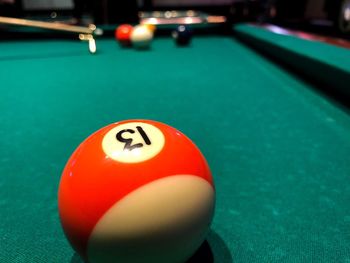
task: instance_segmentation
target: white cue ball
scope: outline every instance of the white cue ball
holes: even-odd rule
[[[136,26],[135,26],[131,34],[131,41],[133,46],[138,49],[146,49],[150,47],[150,44],[153,38],[153,33],[147,26],[143,25],[138,25]]]

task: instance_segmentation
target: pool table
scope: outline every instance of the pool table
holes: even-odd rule
[[[0,262],[7,263],[21,262],[32,263],[81,263],[79,256],[72,250],[61,228],[57,205],[57,193],[62,171],[70,155],[85,138],[98,129],[111,123],[127,119],[151,119],[161,121],[177,128],[190,137],[199,147],[209,163],[216,184],[216,205],[215,214],[207,240],[190,262],[217,262],[221,263],[256,262],[350,262],[350,117],[348,108],[319,87],[331,84],[322,78],[328,71],[317,72],[321,81],[312,81],[297,72],[308,70],[300,55],[293,67],[254,48],[256,39],[249,42],[246,34],[265,35],[266,41],[306,50],[312,50],[319,59],[330,54],[342,60],[341,64],[325,60],[329,68],[341,67],[343,79],[337,79],[339,85],[349,86],[350,59],[349,50],[322,43],[313,43],[290,36],[288,41],[274,39],[272,32],[266,33],[265,29],[243,25],[229,34],[197,34],[188,47],[177,47],[170,36],[155,37],[150,50],[138,50],[120,47],[113,38],[97,38],[98,52],[93,55],[88,53],[86,43],[67,39],[29,39],[3,40],[0,44]],[[288,42],[294,38],[301,43],[295,45]],[[260,46],[271,47],[261,41]],[[279,49],[267,48],[273,53]]]

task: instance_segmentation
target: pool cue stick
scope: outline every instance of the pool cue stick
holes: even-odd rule
[[[62,23],[40,21],[24,19],[5,17],[0,16],[0,24],[4,24],[20,26],[34,27],[53,30],[63,31],[70,32],[79,33],[79,40],[87,40],[89,43],[89,50],[92,54],[96,52],[96,45],[93,36],[96,29],[96,26],[92,24],[88,26],[90,27],[75,26]]]
[[[22,26],[34,27],[47,29],[71,32],[89,34],[93,34],[96,28],[96,26],[92,25],[89,27],[75,26],[62,23],[40,21],[32,20],[15,18],[5,17],[0,16],[0,23],[2,24],[6,24]]]

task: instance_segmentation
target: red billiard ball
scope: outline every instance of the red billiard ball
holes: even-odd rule
[[[184,262],[192,256],[205,239],[214,213],[215,193],[212,175],[204,157],[192,141],[176,129],[165,124],[148,120],[128,120],[109,125],[92,134],[78,147],[67,162],[61,178],[58,195],[60,219],[66,236],[74,249],[89,263],[136,262],[169,263]]]
[[[115,37],[116,39],[121,45],[126,46],[130,46],[131,44],[131,34],[133,30],[133,26],[128,24],[123,24],[116,28],[115,33]]]

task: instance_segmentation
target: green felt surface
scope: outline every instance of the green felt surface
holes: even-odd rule
[[[254,35],[256,38],[265,40],[269,39],[269,41],[274,43],[276,46],[280,46],[286,49],[292,50],[296,53],[301,53],[310,58],[321,61],[334,67],[341,69],[350,73],[350,53],[348,49],[313,40],[307,40],[299,38],[295,36],[283,34],[277,34],[260,28],[252,25],[240,24],[234,27],[239,32],[244,32],[248,34]]]
[[[0,262],[9,263],[16,262],[37,263],[46,262],[75,263],[82,262],[70,247],[61,230],[57,209],[57,190],[61,172],[71,153],[84,138],[101,127],[119,120],[135,118],[155,119],[174,126],[189,136],[200,148],[209,162],[216,182],[217,196],[216,213],[208,240],[216,262],[350,262],[350,178],[350,116],[297,78],[230,37],[196,37],[189,48],[177,48],[169,38],[156,39],[150,51],[123,50],[112,40],[100,40],[98,44],[99,52],[95,55],[88,54],[86,43],[63,41],[50,41],[4,42],[0,43],[0,218]]]
[[[260,28],[262,27],[244,24],[237,24],[234,28],[238,36],[251,45],[274,58],[290,66],[304,75],[319,82],[325,89],[337,92],[346,96],[350,96],[350,53],[348,49],[318,41],[302,39],[292,35],[279,34]]]

